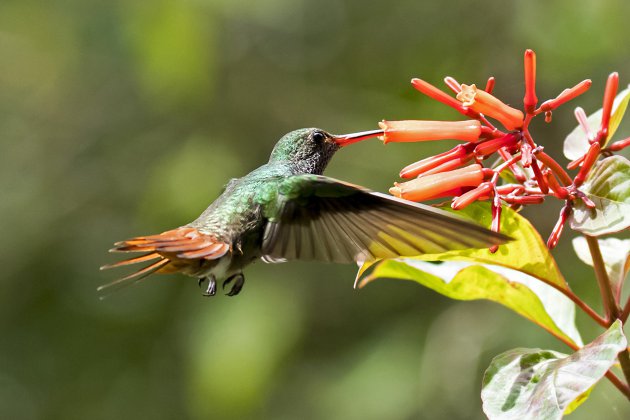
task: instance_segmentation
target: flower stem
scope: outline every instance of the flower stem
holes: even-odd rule
[[[620,311],[614,297],[612,286],[608,277],[602,255],[600,250],[598,241],[595,237],[584,235],[586,239],[593,261],[595,273],[603,300],[603,304],[609,324],[611,323],[620,316]]]
[[[617,319],[622,319],[622,313],[614,297],[613,288],[607,273],[597,238],[588,235],[584,235],[586,239],[592,257],[595,274],[602,296],[604,305],[606,312],[609,325]],[[617,355],[627,383],[630,383],[630,354],[627,348]],[[630,400],[630,395],[627,396]]]
[[[569,289],[556,288],[560,291],[577,305],[586,314],[604,328],[608,328],[608,322],[603,318],[582,300]]]
[[[620,318],[623,324],[624,322],[624,325],[627,319],[630,314],[630,296],[629,296],[622,313]]]
[[[630,387],[622,382],[613,372],[609,370],[606,374],[605,376],[610,380],[612,384],[616,387],[630,400]]]

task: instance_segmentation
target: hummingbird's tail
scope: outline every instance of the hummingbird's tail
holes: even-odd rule
[[[115,286],[122,287],[135,283],[154,273],[163,274],[184,271],[190,266],[193,261],[218,259],[227,253],[230,248],[228,244],[218,241],[210,235],[206,235],[191,227],[182,227],[155,235],[138,237],[115,243],[115,247],[109,252],[141,252],[146,254],[120,261],[115,263],[102,266],[101,270],[121,267],[134,264],[152,261],[152,263],[139,270],[119,279],[98,287],[98,292]]]

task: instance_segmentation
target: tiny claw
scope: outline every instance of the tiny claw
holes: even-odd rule
[[[198,280],[198,284],[201,288],[201,286],[206,280],[208,281],[208,285],[206,290],[202,295],[206,297],[214,296],[216,293],[216,281],[214,277],[203,277],[205,278],[201,278]]]
[[[236,296],[241,290],[244,284],[245,279],[242,273],[238,273],[229,277],[224,281],[222,285],[223,289],[233,281],[235,282],[231,289],[226,295],[229,296]]]

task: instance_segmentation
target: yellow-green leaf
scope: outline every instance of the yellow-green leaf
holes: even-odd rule
[[[370,275],[364,279],[363,284],[381,278],[385,278],[414,281],[443,295],[456,300],[472,300],[487,299],[503,305],[557,336],[578,346],[583,345],[575,324],[575,305],[569,299],[556,289],[526,274],[500,266],[482,265],[461,261],[451,261],[437,264],[408,258],[394,260],[386,260],[376,264]]]

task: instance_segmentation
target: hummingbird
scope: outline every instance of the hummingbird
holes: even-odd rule
[[[136,282],[154,273],[180,273],[196,278],[200,287],[207,282],[204,295],[213,296],[217,291],[217,281],[223,281],[223,289],[231,284],[228,296],[238,295],[244,284],[243,268],[256,260],[274,263],[296,260],[348,263],[443,252],[450,250],[488,247],[506,242],[510,238],[433,207],[407,201],[324,176],[323,172],[333,156],[341,147],[384,133],[381,129],[344,135],[334,135],[316,127],[293,131],[283,136],[273,148],[268,162],[241,178],[231,178],[218,198],[195,220],[183,226],[155,235],[141,236],[115,243],[110,252],[142,253],[138,256],[100,267],[106,269],[142,263],[150,263],[131,274],[99,287],[99,291],[107,288]]]

